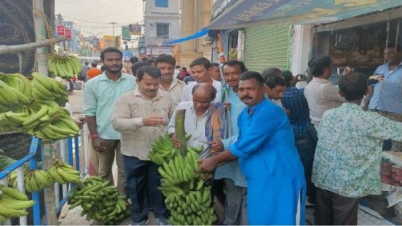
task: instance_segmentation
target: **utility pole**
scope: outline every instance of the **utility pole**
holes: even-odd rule
[[[115,22],[112,22],[108,23],[113,25],[113,39],[115,35],[114,34],[114,28],[117,23]]]

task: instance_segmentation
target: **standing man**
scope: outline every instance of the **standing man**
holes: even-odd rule
[[[185,85],[186,84],[182,81],[181,81],[174,77],[174,72],[176,61],[174,57],[173,56],[164,54],[165,55],[160,55],[156,58],[154,63],[155,65],[161,72],[160,89],[164,91],[169,93],[172,97],[176,105],[180,103],[182,92]]]
[[[291,225],[305,224],[304,198],[305,190],[305,182],[302,163],[294,145],[293,132],[286,114],[282,109],[265,98],[265,89],[262,76],[257,72],[248,72],[241,74],[239,85],[238,94],[243,103],[248,106],[240,115],[238,119],[238,125],[240,133],[237,141],[229,147],[229,149],[212,157],[199,161],[201,171],[212,171],[219,165],[239,158],[240,166],[247,180],[247,208],[249,224],[270,225],[286,224]]]
[[[217,81],[221,81],[221,69],[219,63],[211,63],[212,71],[212,76],[211,74],[212,79],[216,80]]]
[[[290,123],[293,129],[295,140],[295,144],[303,164],[307,187],[306,195],[309,197],[314,197],[314,185],[311,181],[311,175],[314,157],[315,149],[315,143],[309,131],[310,127],[310,123],[308,103],[304,95],[304,89],[299,89],[295,87],[298,81],[297,77],[294,77],[290,71],[283,71],[283,76],[285,77],[286,85],[286,89],[283,94],[282,101],[283,105],[289,112],[288,116],[289,116]]]
[[[267,68],[264,70],[263,70],[261,74],[263,78],[264,82],[265,84],[267,80],[272,77],[279,77],[284,79],[284,77],[281,70],[279,68],[271,67],[272,68]],[[283,108],[283,104],[282,103],[281,98],[271,98],[269,97],[270,100],[279,106]]]
[[[139,69],[137,79],[138,89],[123,95],[117,100],[112,117],[112,124],[114,128],[122,134],[122,151],[127,183],[131,201],[131,216],[133,221],[131,225],[144,225],[149,223],[148,214],[149,210],[148,195],[152,197],[151,204],[155,214],[156,220],[159,225],[168,225],[167,219],[168,215],[163,196],[159,189],[161,177],[158,171],[158,165],[150,161],[148,155],[155,140],[166,131],[169,118],[173,113],[175,105],[171,96],[165,92],[158,91],[160,84],[161,74],[159,70],[152,66],[144,66]]]
[[[181,68],[180,65],[176,65],[175,68],[174,74],[174,78],[177,78],[177,80],[180,73]]]
[[[247,214],[247,183],[245,178],[240,169],[238,160],[233,161],[225,164],[218,167],[217,168],[214,176],[216,180],[223,179],[224,181],[225,207],[225,219],[223,223],[226,225],[248,225]],[[233,61],[228,61],[224,63],[222,69],[225,81],[229,87],[226,91],[227,94],[223,104],[225,105],[230,114],[228,118],[229,136],[228,138],[224,139],[220,142],[217,142],[210,148],[218,150],[227,150],[232,144],[236,142],[239,134],[239,129],[237,125],[237,121],[240,114],[247,106],[242,102],[237,94],[240,77],[242,73],[246,72],[246,68],[243,62],[235,60]]]
[[[286,84],[285,80],[281,77],[274,75],[276,76],[272,76],[266,77],[268,78],[264,80],[264,83],[266,87],[266,94],[269,100],[270,100],[275,104],[283,108],[283,105],[281,100],[283,96],[283,94],[286,88]]]
[[[87,62],[86,60],[83,66],[82,64],[82,71],[79,77],[80,82],[81,81],[85,81],[87,73],[87,72],[90,68],[88,60]]]
[[[402,64],[401,47],[399,46],[390,45],[385,49],[384,53],[387,63],[378,67],[374,73],[375,76],[376,74],[379,78],[379,82],[373,85],[374,90],[371,99],[369,97],[369,109],[370,109],[397,122],[402,122],[402,97],[401,93],[402,77]],[[400,142],[392,141],[392,150],[397,151],[402,151],[402,143]]]
[[[217,91],[216,96],[214,100],[216,102],[221,102],[221,88],[222,90],[221,82],[212,79],[212,70],[210,61],[204,57],[200,57],[196,59],[190,64],[190,66],[191,74],[195,81],[194,83],[191,83],[185,86],[182,93],[181,102],[190,101],[192,101],[192,90],[195,85],[199,83],[207,83],[212,85]]]
[[[120,148],[120,135],[117,131],[113,129],[111,122],[112,108],[119,97],[123,94],[131,91],[137,86],[133,76],[121,72],[122,66],[122,52],[116,48],[109,47],[103,50],[100,57],[105,70],[102,74],[88,81],[85,86],[84,91],[84,114],[87,118],[87,122],[90,134],[91,145],[89,145],[89,171],[113,183],[112,167],[116,152],[116,161],[118,168],[118,183],[117,185],[120,195],[126,195],[125,188],[124,168]]]
[[[318,142],[315,155],[312,178],[316,188],[316,203],[314,216],[316,225],[357,225],[358,219],[359,199],[370,194],[378,195],[382,193],[381,172],[380,167],[383,139],[402,141],[402,123],[396,122],[372,112],[364,111],[360,104],[367,90],[367,79],[362,75],[354,73],[340,79],[339,83],[340,93],[347,101],[337,108],[325,112],[320,123],[318,134]]]
[[[86,76],[86,81],[95,77],[101,74],[102,74],[102,70],[98,69],[97,66],[98,62],[97,61],[93,61],[91,64],[91,66],[92,68],[87,71]]]

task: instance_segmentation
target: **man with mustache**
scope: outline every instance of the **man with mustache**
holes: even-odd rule
[[[213,171],[217,166],[234,160],[239,159],[240,167],[247,180],[247,202],[248,224],[253,225],[292,225],[305,224],[305,183],[303,167],[294,144],[293,132],[286,114],[281,108],[265,98],[265,89],[261,73],[249,71],[241,74],[238,90],[239,97],[247,106],[238,118],[239,135],[238,140],[225,151],[213,156],[199,161],[199,171]]]
[[[214,176],[216,180],[223,179],[224,184],[225,204],[225,219],[223,223],[226,225],[248,225],[247,216],[247,183],[244,176],[240,170],[238,161],[236,160],[220,166],[216,169]],[[223,64],[222,69],[225,81],[229,87],[225,90],[226,93],[224,103],[223,103],[229,113],[228,119],[228,123],[230,123],[230,127],[228,133],[229,137],[219,142],[213,143],[211,147],[214,150],[218,150],[222,151],[230,147],[230,145],[236,142],[239,133],[239,129],[237,125],[237,120],[240,114],[246,107],[246,106],[239,98],[237,94],[240,75],[246,71],[246,68],[243,62],[235,60],[231,61],[228,61]]]
[[[160,89],[164,91],[169,93],[172,97],[176,105],[180,103],[181,99],[182,92],[185,85],[186,84],[182,81],[181,81],[174,77],[175,67],[176,61],[174,57],[170,55],[162,54],[164,55],[159,55],[155,60],[154,64],[161,72]]]
[[[114,184],[113,180],[112,167],[116,152],[116,161],[118,168],[118,189],[120,195],[126,195],[125,188],[124,168],[120,150],[120,135],[117,131],[113,129],[111,122],[112,108],[119,97],[123,94],[135,89],[136,85],[135,78],[132,76],[121,72],[122,66],[122,52],[116,48],[109,47],[102,51],[100,57],[105,70],[102,74],[90,80],[85,84],[84,91],[84,114],[87,118],[87,122],[90,133],[90,137],[91,145],[89,145],[89,171],[90,175],[98,175]]]
[[[114,128],[122,134],[122,152],[124,163],[126,179],[131,201],[131,216],[133,221],[131,225],[144,225],[149,222],[148,217],[149,208],[148,195],[152,197],[151,205],[158,225],[168,225],[167,218],[168,213],[164,202],[164,198],[159,189],[161,177],[158,171],[158,165],[150,161],[148,156],[154,142],[159,136],[165,133],[169,119],[172,116],[175,106],[173,99],[168,93],[159,91],[161,74],[159,70],[152,66],[144,66],[139,69],[137,77],[138,89],[123,95],[116,101],[112,118],[112,124]]]
[[[192,95],[192,90],[195,85],[199,83],[205,83],[210,84],[215,88],[217,92],[215,96],[214,102],[221,102],[221,91],[222,87],[221,82],[217,81],[212,78],[212,68],[211,63],[207,58],[203,57],[199,57],[194,60],[190,65],[191,75],[194,78],[195,82],[190,83],[184,87],[182,94],[181,101],[182,102],[188,101],[192,101],[193,100]]]

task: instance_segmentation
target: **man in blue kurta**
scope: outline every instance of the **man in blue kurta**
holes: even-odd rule
[[[221,164],[238,159],[241,169],[247,180],[247,209],[249,224],[256,225],[277,225],[281,224],[296,225],[305,224],[305,183],[303,167],[294,144],[294,135],[287,116],[283,109],[264,98],[265,90],[262,76],[257,72],[250,72],[241,74],[238,90],[239,98],[248,106],[240,115],[238,119],[238,125],[240,133],[237,142],[231,145],[229,149],[212,157],[199,161],[200,165],[199,171],[212,171]]]

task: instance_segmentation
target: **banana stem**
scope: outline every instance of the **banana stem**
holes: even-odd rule
[[[179,109],[176,113],[175,124],[175,133],[176,139],[180,142],[180,146],[179,150],[181,155],[184,157],[186,156],[187,152],[187,140],[185,136],[185,127],[184,129],[185,114],[186,110],[184,109],[180,110]]]

